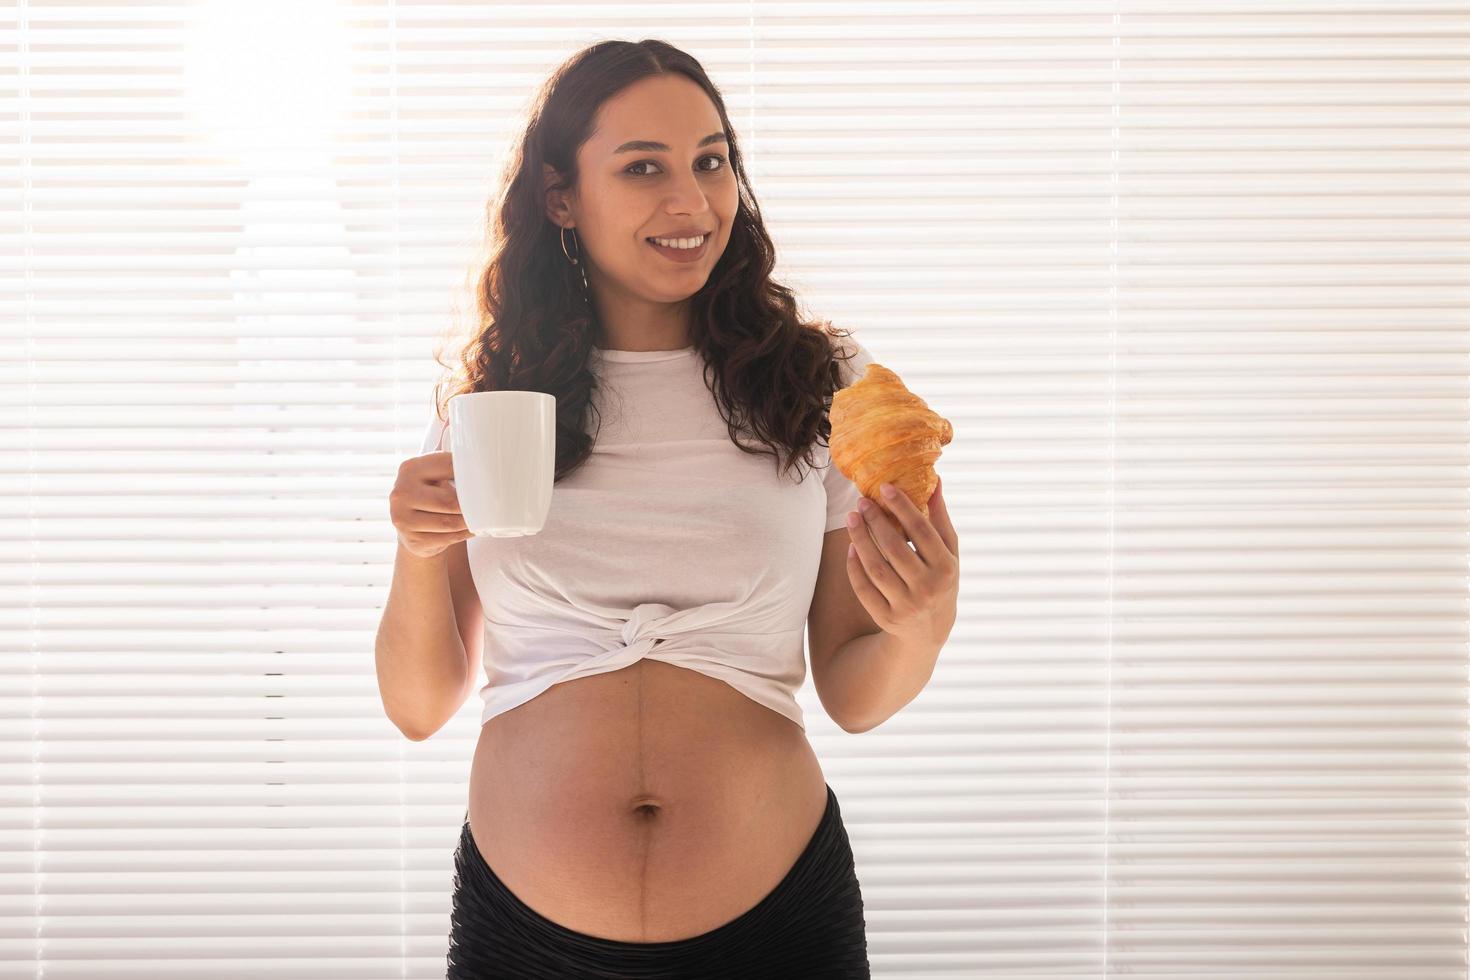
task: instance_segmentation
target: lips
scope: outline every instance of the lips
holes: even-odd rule
[[[707,253],[712,239],[712,235],[706,234],[700,246],[692,249],[680,249],[663,246],[649,240],[648,243],[658,254],[675,263],[691,263],[699,260]],[[695,237],[693,236],[680,236],[684,237]]]

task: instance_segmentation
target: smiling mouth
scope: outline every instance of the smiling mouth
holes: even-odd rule
[[[693,248],[679,248],[661,245],[651,239],[645,239],[651,247],[668,261],[678,264],[691,264],[700,261],[708,252],[711,246],[712,236],[706,233],[701,244]]]

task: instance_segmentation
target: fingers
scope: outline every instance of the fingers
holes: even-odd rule
[[[411,478],[435,484],[441,484],[454,478],[452,453],[448,451],[438,451],[423,454],[404,460],[400,468],[400,474],[405,474]]]
[[[440,513],[460,515],[461,511],[456,488],[445,486],[433,486],[429,488],[430,492],[423,503],[419,504],[420,509],[428,510]]]
[[[899,491],[892,493],[881,491],[881,495],[886,506],[899,521],[913,542],[922,565],[934,566],[951,555],[948,545],[934,525],[915,505],[906,493]],[[936,512],[935,504],[931,502],[930,509],[932,515]],[[910,566],[910,572],[917,572],[918,568]]]
[[[436,532],[432,531],[413,531],[401,536],[401,540],[409,541],[409,549],[412,553],[426,557],[440,555],[450,547],[475,536],[467,529],[463,531]]]
[[[926,572],[924,564],[909,546],[902,533],[895,528],[893,520],[881,507],[865,496],[859,502],[859,512],[863,519],[852,535],[859,539],[870,534],[877,553],[876,560],[889,568],[877,567],[865,555],[864,565],[891,602],[898,597],[883,579],[885,571],[901,590],[916,586]],[[860,555],[862,541],[858,540]]]
[[[389,495],[390,517],[402,540],[413,541],[415,554],[419,543],[440,551],[449,546],[474,536],[467,526],[460,507],[456,488],[447,483],[453,477],[452,454],[448,451],[429,453],[408,459],[401,464],[396,485]]]
[[[400,486],[397,491],[413,510],[433,514],[448,514],[459,515],[461,511],[456,488],[434,480],[431,474],[423,471],[400,481]]]
[[[467,525],[462,514],[458,513],[439,513],[427,511],[416,511],[413,530],[438,533],[467,531]]]
[[[454,488],[437,486],[425,483],[413,486],[410,492],[400,493],[398,505],[400,516],[396,522],[404,530],[419,532],[453,532],[467,529]]]
[[[849,581],[855,595],[874,621],[882,627],[892,619],[893,611],[887,597],[875,584],[872,577],[867,572],[863,557],[855,541],[850,547],[847,562]]]
[[[862,569],[885,600],[891,604],[900,603],[908,592],[908,584],[894,567],[903,561],[891,562],[883,548],[898,548],[908,552],[907,542],[893,542],[898,536],[891,526],[886,526],[887,520],[876,507],[869,509],[869,517],[864,518],[861,507],[857,510],[849,513],[848,532],[857,553],[856,557]],[[876,539],[883,536],[883,531],[887,536],[887,544],[881,546]]]

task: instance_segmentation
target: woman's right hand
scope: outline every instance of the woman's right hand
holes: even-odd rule
[[[413,555],[425,559],[436,557],[452,545],[473,536],[463,519],[455,488],[447,484],[453,477],[452,454],[449,450],[423,454],[405,460],[400,464],[396,482],[389,496],[390,516],[400,544]]]

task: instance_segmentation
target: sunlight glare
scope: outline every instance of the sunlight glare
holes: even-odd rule
[[[351,73],[348,36],[341,5],[335,0],[203,0],[189,35],[184,63],[185,96],[202,129],[243,155],[271,157],[324,146],[335,133],[350,97]]]

